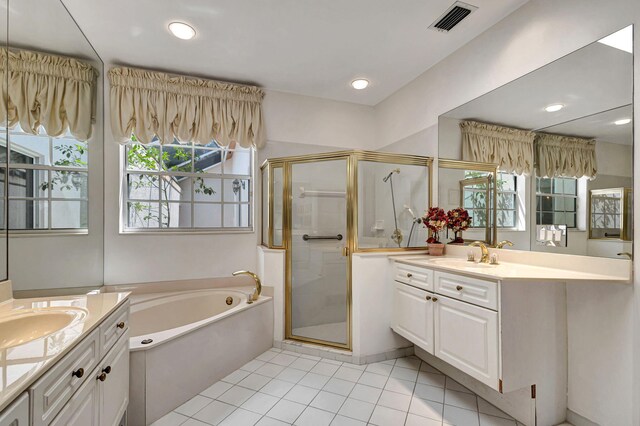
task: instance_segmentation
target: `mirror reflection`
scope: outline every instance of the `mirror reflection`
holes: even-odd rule
[[[440,116],[439,121],[439,158],[489,163],[498,166],[496,181],[496,226],[497,240],[509,240],[515,249],[619,258],[626,258],[631,251],[633,127],[632,118],[633,55],[631,47],[632,27],[627,27],[616,34],[593,43],[537,70]],[[475,226],[483,223],[484,205],[477,200],[482,200],[482,183],[468,181],[470,185],[460,186],[460,204],[479,219]],[[458,198],[453,187],[472,175],[451,176],[451,170],[439,168],[439,204],[450,206]],[[477,228],[465,231],[465,241],[478,237]]]

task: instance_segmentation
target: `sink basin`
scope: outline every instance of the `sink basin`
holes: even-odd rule
[[[470,271],[469,270],[485,269],[490,268],[494,268],[498,265],[493,265],[485,263],[470,262],[465,259],[457,258],[440,258],[436,259],[430,259],[429,262],[435,265],[445,267],[458,269]]]
[[[38,310],[19,310],[0,317],[0,349],[4,349],[16,346],[50,335],[63,329],[85,315],[84,310],[64,308],[66,309],[45,308]]]

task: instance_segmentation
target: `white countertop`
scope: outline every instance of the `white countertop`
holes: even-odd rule
[[[586,270],[578,271],[573,268],[566,268],[550,267],[512,262],[501,262],[497,265],[481,264],[469,262],[464,258],[453,256],[444,256],[413,255],[392,257],[397,262],[417,266],[427,267],[431,269],[461,274],[478,278],[496,281],[545,281],[572,282],[583,281],[607,283],[629,283],[629,278],[619,275],[613,275]],[[446,259],[453,260],[449,265]]]
[[[45,308],[67,308],[80,311],[84,313],[68,326],[52,334],[15,346],[0,350],[0,371],[2,372],[0,382],[0,412],[10,404],[18,395],[26,390],[42,375],[102,322],[109,315],[125,302],[128,297],[129,293],[102,293],[74,296],[21,299],[10,299],[0,303],[0,319],[4,319],[11,315],[11,311],[27,309],[32,310],[41,310]]]

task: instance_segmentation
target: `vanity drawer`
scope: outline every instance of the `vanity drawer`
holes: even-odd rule
[[[435,292],[456,299],[494,310],[497,310],[498,304],[497,298],[498,286],[497,282],[488,281],[452,274],[441,272],[435,272]]]
[[[396,262],[395,265],[395,280],[416,287],[426,290],[433,291],[434,287],[433,275],[433,271],[429,269]]]
[[[107,318],[99,328],[100,338],[100,357],[104,356],[118,340],[121,336],[125,334],[129,327],[129,301],[127,300],[123,305]]]
[[[96,329],[65,356],[31,387],[30,394],[33,415],[32,426],[48,425],[60,411],[78,388],[89,378],[90,374],[97,365],[100,358],[99,349],[99,333]]]

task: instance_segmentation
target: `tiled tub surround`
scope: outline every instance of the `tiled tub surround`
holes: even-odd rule
[[[175,425],[196,426],[216,425],[233,426],[255,425],[350,426],[364,425],[395,426],[426,426],[447,425],[470,426],[516,426],[516,421],[462,386],[414,356],[384,361],[366,365],[358,365],[272,348],[225,377],[156,422],[153,426],[171,426]]]
[[[196,395],[211,384],[252,359],[272,346],[273,338],[273,305],[271,297],[263,296],[249,305],[246,298],[253,287],[240,287],[204,289],[176,292],[147,293],[146,285],[141,285],[140,291],[132,297],[130,353],[130,385],[129,424],[136,425],[148,424],[163,416],[173,408]],[[141,343],[145,339],[153,339],[152,343],[146,345]],[[231,304],[225,304],[229,296]],[[171,286],[161,290],[176,288]]]

